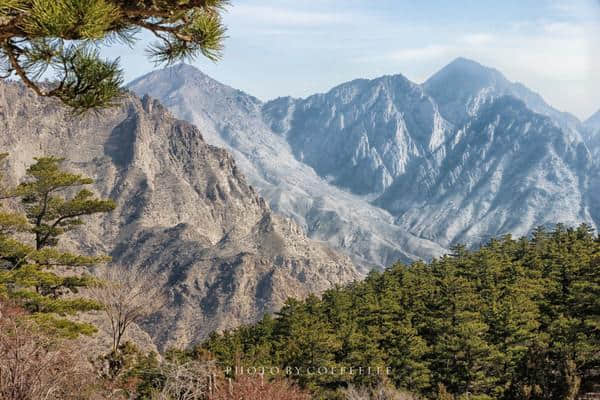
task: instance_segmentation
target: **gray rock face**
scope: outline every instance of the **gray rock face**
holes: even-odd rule
[[[262,104],[253,97],[219,84],[191,67],[181,66],[152,73],[133,82],[130,87],[138,93],[148,93],[162,100],[180,116],[212,132],[210,139],[229,147],[252,182],[275,209],[295,218],[313,237],[328,240],[333,246],[344,249],[358,261],[370,265],[386,266],[393,256],[428,258],[439,254],[457,241],[475,245],[493,235],[510,233],[523,236],[537,226],[561,222],[571,225],[584,222],[599,227],[597,144],[598,134],[592,132],[572,115],[555,110],[538,95],[520,84],[508,81],[500,72],[461,57],[439,71],[422,85],[415,84],[400,75],[344,83],[328,92],[303,99],[281,98]],[[329,199],[328,206],[314,206],[323,198]]]
[[[526,235],[533,227],[561,222],[570,225],[586,222],[594,226],[591,205],[585,198],[590,189],[588,176],[592,166],[590,154],[582,142],[570,142],[564,132],[547,117],[532,112],[520,100],[506,96],[484,104],[474,118],[458,131],[453,141],[445,145],[445,156],[439,166],[433,169],[425,162],[397,181],[377,202],[399,217],[397,223],[425,237],[432,237],[446,245],[456,242],[476,244],[503,233]]]
[[[592,155],[592,160],[594,166],[590,174],[590,189],[588,195],[588,200],[589,204],[597,205],[591,210],[595,221],[600,225],[600,144],[600,110],[594,114],[594,115],[584,122],[585,132],[585,141]]]
[[[290,106],[289,129],[282,131],[298,159],[313,167],[318,174],[329,178],[331,182],[359,194],[382,194],[397,177],[403,175],[414,159],[435,150],[446,138],[450,131],[449,126],[439,113],[436,105],[420,86],[413,84],[402,75],[383,77],[372,81],[358,80],[337,87],[326,94],[315,95]],[[265,118],[277,127],[275,117],[271,115],[274,105],[269,103],[265,107]]]
[[[440,255],[447,251],[437,244],[411,234],[394,224],[394,218],[387,211],[371,205],[367,199],[339,188],[328,181],[327,177],[320,177],[311,166],[298,160],[294,155],[294,151],[282,133],[288,129],[296,100],[285,98],[263,105],[253,97],[219,83],[192,67],[185,65],[178,66],[154,72],[137,79],[129,85],[131,90],[141,95],[148,94],[158,99],[175,113],[178,117],[186,119],[200,128],[209,143],[225,147],[232,152],[238,164],[251,183],[276,211],[292,218],[303,227],[311,238],[324,241],[352,256],[356,263],[365,269],[387,266],[399,260],[406,261]],[[360,161],[367,163],[368,157]],[[271,111],[263,114],[263,109]],[[318,148],[310,147],[316,152]]]
[[[597,111],[594,115],[584,122],[585,132],[585,138],[586,142],[592,153],[597,164],[600,166],[600,111]]]
[[[360,277],[349,259],[306,237],[300,226],[288,219],[275,215],[267,204],[249,185],[229,152],[207,144],[198,129],[188,123],[174,119],[156,100],[131,96],[118,107],[84,118],[70,118],[56,102],[40,99],[17,84],[0,84],[0,149],[10,153],[9,164],[10,177],[16,182],[35,156],[54,155],[68,158],[68,169],[96,178],[95,189],[99,195],[113,198],[118,206],[114,212],[101,218],[92,218],[93,222],[75,233],[69,246],[79,245],[83,250],[111,253],[115,263],[142,269],[168,290],[170,301],[167,307],[144,325],[160,346],[185,345],[203,338],[213,330],[220,330],[255,321],[265,313],[277,310],[288,296],[302,297]]]
[[[491,236],[508,233],[524,235],[536,226],[561,222],[570,225],[585,222],[598,227],[598,203],[591,200],[595,195],[594,148],[585,142],[585,128],[574,116],[554,110],[538,95],[520,84],[510,82],[498,71],[465,59],[457,59],[434,75],[420,87],[399,76],[349,82],[324,94],[280,104],[281,100],[267,104],[263,110],[271,126],[287,139],[297,156],[314,167],[319,174],[331,176],[334,183],[361,194],[376,196],[371,203],[391,212],[398,226],[419,237],[433,241],[445,247],[458,242],[475,245]]]

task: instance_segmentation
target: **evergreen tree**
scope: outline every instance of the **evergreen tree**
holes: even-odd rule
[[[273,338],[275,345],[275,358],[285,367],[291,367],[293,375],[296,368],[301,372],[294,377],[304,388],[317,389],[317,385],[326,386],[336,381],[337,377],[330,372],[334,369],[338,370],[342,366],[337,363],[334,356],[341,346],[340,341],[332,327],[323,316],[323,306],[315,296],[309,296],[303,304],[293,300],[289,300],[279,314],[282,322],[274,327]]]
[[[391,367],[391,375],[382,377],[347,375],[331,379],[307,375],[291,376],[325,398],[334,398],[349,385],[375,387],[382,379],[400,388],[432,398],[448,399],[549,400],[574,399],[582,390],[591,389],[598,381],[600,338],[600,240],[587,225],[574,229],[558,225],[554,231],[538,229],[528,238],[515,240],[509,236],[494,239],[474,252],[462,246],[455,247],[452,254],[428,263],[417,262],[409,266],[398,264],[382,272],[373,272],[363,281],[326,291],[321,300],[312,297],[304,302],[290,300],[277,317],[221,335],[214,334],[203,346],[221,360],[223,356],[245,360],[259,356],[263,363],[271,365]]]
[[[110,211],[115,207],[112,201],[95,198],[91,192],[79,187],[92,183],[91,179],[61,170],[63,159],[51,157],[37,158],[35,163],[27,169],[25,181],[13,189],[4,189],[4,198],[20,199],[24,209],[24,214],[0,211],[0,294],[15,299],[31,312],[39,324],[49,329],[56,329],[59,333],[73,336],[94,331],[90,325],[75,323],[60,316],[88,310],[97,309],[101,306],[92,300],[79,297],[64,297],[69,293],[77,293],[79,288],[89,285],[92,280],[85,272],[85,268],[108,261],[106,256],[86,256],[60,250],[56,247],[60,236],[83,223],[82,217]]]
[[[98,46],[119,42],[132,44],[140,30],[147,30],[153,33],[157,41],[149,47],[148,52],[155,62],[168,64],[202,54],[212,60],[219,59],[225,30],[221,21],[220,13],[227,0],[153,0],[137,1],[115,0],[1,0],[0,5],[0,75],[6,78],[14,74],[39,95],[56,97],[79,112],[112,105],[122,93],[121,87],[123,79],[118,60],[104,60],[99,56]],[[57,82],[43,85],[35,82],[50,70],[57,78]]]

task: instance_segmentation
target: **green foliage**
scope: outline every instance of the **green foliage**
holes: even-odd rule
[[[60,166],[64,159],[53,157],[45,157],[36,159],[36,163],[27,169],[27,180],[19,185],[16,190],[17,195],[21,197],[25,208],[25,214],[29,222],[33,227],[31,231],[35,234],[36,249],[40,251],[43,247],[56,245],[59,236],[83,223],[80,217],[99,213],[108,212],[115,208],[114,201],[95,198],[92,192],[86,189],[81,189],[69,200],[55,194],[66,189],[71,189],[92,183],[94,181],[77,174],[72,174],[61,170]]]
[[[29,12],[25,13],[21,25],[26,33],[32,37],[64,37],[68,39],[101,39],[105,33],[119,18],[119,8],[114,4],[105,0],[79,0],[67,1],[45,0],[32,0],[30,4]]]
[[[91,324],[74,322],[63,318],[60,318],[53,314],[35,313],[30,319],[34,321],[37,327],[47,334],[52,337],[58,337],[70,339],[74,339],[81,335],[91,335],[97,332],[97,328]]]
[[[115,0],[1,0],[0,5],[0,74],[6,78],[14,74],[40,95],[56,97],[78,112],[112,106],[122,94],[123,73],[119,67],[119,60],[104,60],[99,56],[98,47],[118,41],[130,44],[134,42],[138,32],[142,29],[151,31],[158,40],[148,48],[149,56],[157,62],[168,64],[202,55],[214,61],[220,57],[225,31],[220,14],[228,0],[157,0],[137,1]],[[36,81],[49,71],[56,75],[56,83],[41,86]]]
[[[62,159],[51,157],[38,158],[27,170],[25,181],[15,188],[3,189],[4,197],[20,198],[24,213],[7,212],[0,209],[0,294],[13,299],[28,310],[37,324],[54,334],[70,337],[92,333],[96,330],[88,324],[73,322],[63,317],[79,312],[99,309],[101,305],[92,300],[66,295],[78,293],[79,288],[88,286],[94,281],[85,272],[85,268],[108,261],[106,256],[86,256],[63,251],[56,247],[61,235],[83,224],[83,217],[112,210],[115,204],[109,200],[98,199],[88,190],[80,187],[94,182],[88,178],[61,170]],[[7,157],[0,154],[0,161]]]
[[[373,272],[362,282],[330,290],[319,299],[311,297],[304,301],[289,300],[274,320],[268,316],[258,324],[211,336],[202,346],[226,366],[245,365],[267,365],[301,367],[346,367],[390,367],[390,375],[304,374],[290,377],[324,398],[335,398],[336,392],[350,385],[375,387],[381,381],[393,383],[396,387],[431,398],[448,399],[528,399],[544,400],[574,398],[580,387],[597,383],[600,364],[600,240],[586,224],[574,229],[558,225],[552,233],[539,229],[529,238],[516,240],[508,236],[493,240],[475,252],[456,246],[453,254],[427,263],[417,262],[409,266],[397,264],[382,273]]]

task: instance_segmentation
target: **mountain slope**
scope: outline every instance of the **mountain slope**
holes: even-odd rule
[[[459,242],[471,244],[481,243],[490,237],[510,232],[515,235],[525,235],[538,225],[547,225],[560,222],[570,225],[586,222],[594,226],[590,204],[586,202],[586,194],[589,188],[589,179],[585,173],[592,168],[590,155],[582,142],[571,143],[561,129],[556,126],[550,118],[531,112],[522,101],[506,96],[481,105],[477,114],[458,132],[454,142],[447,146],[446,156],[438,169],[432,170],[426,163],[396,182],[377,202],[397,216],[399,224],[422,236],[434,238],[444,244]]]
[[[138,94],[148,93],[160,99],[182,116],[209,131],[215,143],[224,143],[232,151],[251,181],[274,208],[294,218],[304,226],[312,237],[326,240],[335,247],[344,249],[362,264],[385,266],[397,258],[429,257],[458,242],[476,245],[490,236],[511,233],[523,236],[537,226],[562,222],[570,225],[585,222],[599,227],[598,184],[598,167],[594,165],[594,149],[584,134],[585,128],[574,116],[553,109],[537,94],[520,84],[511,82],[498,71],[459,57],[420,86],[398,74],[370,80],[360,79],[337,86],[328,92],[303,99],[284,97],[263,104],[251,96],[222,85],[189,66],[180,66],[146,75],[129,85]]]
[[[593,157],[584,141],[583,126],[575,117],[552,108],[538,95],[520,84],[510,82],[498,71],[465,59],[457,59],[419,86],[399,76],[353,81],[339,86],[326,93],[302,99],[279,99],[266,104],[263,111],[272,128],[288,140],[297,158],[311,165],[321,176],[330,178],[333,183],[370,197],[374,204],[385,209],[396,217],[396,224],[417,236],[434,241],[445,247],[457,242],[476,244],[493,235],[508,233],[523,235],[538,225],[562,222],[570,225],[584,222],[597,225],[597,205],[593,200]]]
[[[347,188],[358,194],[372,194],[383,193],[397,177],[405,173],[413,159],[434,150],[447,139],[450,132],[448,124],[440,115],[434,102],[421,88],[400,75],[368,80],[357,80],[337,87],[325,94],[320,94],[289,104],[286,114],[290,115],[288,129],[282,131],[298,159],[313,167],[320,176],[328,177],[336,185]],[[273,123],[277,120],[272,114],[274,110],[283,112],[276,102],[265,104],[265,119]]]
[[[599,111],[583,123],[586,129],[586,134],[585,138],[589,147],[598,163],[600,156],[600,111]],[[600,163],[596,165],[600,166]]]
[[[594,114],[587,120],[584,122],[585,126],[594,131],[600,130],[600,111],[599,111]]]
[[[9,176],[17,181],[34,156],[54,155],[68,158],[68,168],[96,178],[95,189],[100,195],[113,198],[118,205],[115,211],[74,234],[71,246],[79,245],[83,249],[110,253],[115,263],[142,269],[169,291],[169,305],[144,325],[160,345],[185,345],[203,338],[213,330],[221,330],[257,320],[265,313],[277,310],[288,296],[302,297],[357,278],[357,274],[349,259],[306,237],[300,227],[290,220],[277,216],[247,183],[233,159],[225,150],[208,145],[197,128],[175,119],[155,100],[130,96],[118,107],[84,118],[70,118],[56,102],[41,99],[17,84],[0,84],[0,149],[10,153]]]
[[[158,99],[173,111],[178,117],[186,119],[200,128],[209,143],[224,146],[233,153],[238,164],[250,181],[275,210],[293,218],[305,228],[311,238],[327,241],[332,246],[348,253],[359,264],[366,268],[387,266],[400,259],[406,261],[440,255],[446,251],[441,246],[408,233],[394,224],[392,216],[382,209],[372,206],[367,200],[336,187],[320,176],[308,165],[296,159],[288,142],[263,120],[263,105],[255,98],[217,82],[191,67],[184,64],[150,73],[128,84],[131,90],[141,95],[148,94]],[[288,112],[284,105],[294,103],[281,98],[278,103],[283,112]],[[277,121],[285,126],[285,115]]]
[[[577,131],[581,126],[580,121],[574,116],[568,113],[558,111],[547,104],[541,96],[519,83],[510,82],[502,73],[495,69],[484,66],[474,61],[463,58],[457,58],[428,79],[423,85],[425,92],[432,96],[440,107],[440,111],[447,120],[459,127],[476,114],[480,105],[499,97],[509,95],[521,100],[534,112],[550,117],[564,130],[568,133],[577,136]]]

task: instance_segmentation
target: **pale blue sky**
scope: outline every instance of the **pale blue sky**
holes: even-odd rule
[[[584,119],[600,108],[600,56],[595,53],[600,53],[600,1],[596,0],[355,0],[231,0],[232,4],[225,16],[229,31],[223,60],[215,64],[201,58],[192,63],[217,80],[243,90],[264,100],[287,95],[302,97],[327,90],[340,83],[357,78],[367,78],[400,73],[419,83],[456,57],[464,56],[501,70],[509,79],[519,81],[541,94],[551,105]],[[143,34],[135,48],[113,47],[104,51],[108,57],[120,56],[128,81],[155,68],[145,57],[144,48],[152,37]]]

